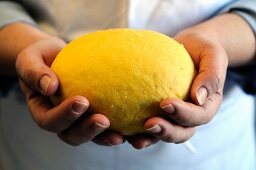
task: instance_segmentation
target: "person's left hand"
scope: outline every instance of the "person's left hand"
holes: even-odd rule
[[[208,123],[213,118],[221,104],[226,73],[228,62],[228,58],[226,53],[220,42],[218,40],[217,36],[211,29],[205,30],[199,27],[195,27],[182,31],[174,37],[177,41],[184,45],[193,60],[198,73],[193,82],[191,87],[190,96],[192,100],[187,102],[177,99],[170,98],[163,100],[160,104],[160,106],[172,121],[169,121],[160,117],[154,117],[150,118],[145,122],[144,127],[150,134],[142,134],[129,137],[128,141],[134,148],[141,149],[151,145],[160,140],[170,143],[181,143],[186,141],[192,137],[195,132],[195,127],[201,125]]]

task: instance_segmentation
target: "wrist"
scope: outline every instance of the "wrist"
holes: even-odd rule
[[[236,14],[232,13],[227,13],[215,17],[199,25],[204,28],[204,32],[209,33],[209,29],[215,36],[220,45],[222,46],[226,53],[228,57],[229,63],[228,62],[229,67],[233,67],[243,65],[249,63],[255,56],[255,46],[256,48],[254,34],[251,28],[245,20],[240,16]]]
[[[53,37],[43,32],[37,28],[31,25],[24,23],[14,23],[9,25],[8,25],[0,29],[0,57],[1,61],[0,64],[0,68],[1,74],[6,75],[15,75],[15,65],[16,59],[19,53],[24,49],[34,43],[41,40],[46,39],[53,38]]]

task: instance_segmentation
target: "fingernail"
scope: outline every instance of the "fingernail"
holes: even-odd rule
[[[50,76],[46,75],[45,75],[41,78],[40,83],[40,88],[44,91],[42,92],[46,93],[48,88],[51,81],[51,80]]]
[[[98,128],[105,129],[109,126],[105,125],[101,124],[102,123],[95,122],[94,125]]]
[[[103,131],[109,127],[107,126],[97,122],[94,122],[93,125],[93,131],[98,133]]]
[[[199,104],[202,105],[203,105],[207,97],[208,93],[206,89],[207,88],[202,87],[198,89],[196,93],[196,97],[198,101]]]
[[[152,133],[155,133],[156,134],[161,132],[162,130],[162,128],[158,125],[156,125],[152,127],[147,129],[146,130]]]
[[[160,107],[166,112],[171,113],[171,114],[175,112],[175,110],[172,104],[170,104]]]
[[[87,109],[89,105],[88,103],[79,101],[75,101],[75,102],[72,106],[73,111],[77,114],[79,114],[84,113]]]

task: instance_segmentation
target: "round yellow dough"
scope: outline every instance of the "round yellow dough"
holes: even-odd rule
[[[105,115],[109,118],[111,124],[110,129],[117,131],[124,135],[131,135],[145,132],[143,125],[146,119],[156,115],[161,117],[162,112],[159,105],[162,100],[168,98],[178,98],[184,100],[188,97],[191,84],[196,73],[193,61],[183,46],[171,38],[167,36],[157,32],[145,30],[121,29],[112,29],[89,33],[76,39],[68,44],[57,56],[51,67],[58,77],[60,81],[60,86],[59,93],[51,97],[53,103],[57,104],[71,96],[77,95],[81,95],[85,97],[89,100],[91,109],[95,113],[101,113]]]

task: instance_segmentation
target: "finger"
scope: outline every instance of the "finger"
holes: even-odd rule
[[[207,98],[206,102],[201,106],[195,105],[195,104],[176,99],[168,99],[164,100],[160,103],[160,107],[165,111],[164,113],[170,117],[173,120],[179,124],[185,126],[190,126],[192,127],[197,126],[208,123],[213,118],[217,111],[221,103],[222,99],[222,95],[215,93]]]
[[[66,142],[67,143],[76,146],[86,142],[90,141],[96,137],[98,135],[109,127],[110,123],[108,119],[104,115],[98,114],[95,114],[91,115],[85,119],[78,122],[69,128],[63,131],[58,134],[59,138]]]
[[[28,100],[28,106],[34,120],[40,127],[49,131],[57,133],[58,132],[62,131],[67,128],[71,125],[86,111],[89,106],[89,103],[87,99],[81,96],[75,96],[68,99],[64,101],[60,104],[54,107],[51,103],[48,97],[41,95],[35,95],[29,99]]]
[[[19,76],[28,86],[39,92],[40,92],[45,95],[51,95],[57,90],[59,83],[57,76],[54,73],[49,67],[53,60],[56,56],[58,52],[62,49],[63,46],[61,45],[48,44],[47,46],[41,42],[41,46],[36,46],[32,48],[28,48],[22,51],[17,58],[16,65],[16,69]]]
[[[220,75],[223,74],[225,75],[227,73],[217,73],[213,71],[204,71],[200,73],[199,74],[195,79],[191,89],[191,97],[194,102],[199,105],[203,105],[206,102],[207,98],[211,96],[212,95],[220,95],[221,97],[222,93],[224,84],[224,82],[225,77]]]
[[[136,135],[128,137],[127,141],[135,148],[138,149],[142,149],[146,147],[148,147],[154,144],[158,141],[160,140],[156,137],[150,134],[139,134],[137,135]]]
[[[214,49],[214,51],[212,50],[204,50],[207,52],[202,53],[200,57],[200,60],[198,64],[199,66],[199,70],[198,74],[194,80],[191,89],[191,97],[194,102],[199,105],[203,105],[206,100],[208,97],[217,93],[220,95],[222,95],[226,74],[227,64],[227,57],[225,52],[224,52],[220,49]]]
[[[190,127],[186,127],[175,124],[173,124],[166,120],[162,118],[158,117],[153,117],[146,121],[145,125],[144,123],[144,128],[150,133],[159,139],[160,139],[163,141],[170,143],[182,143],[186,141],[192,137],[195,132],[195,128]]]
[[[122,135],[116,132],[112,131],[105,131],[101,133],[95,137],[92,141],[97,144],[107,146],[109,146],[123,144],[126,140]]]

